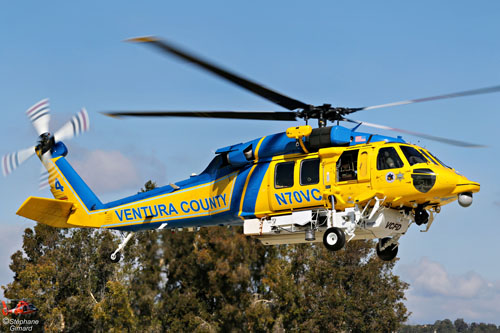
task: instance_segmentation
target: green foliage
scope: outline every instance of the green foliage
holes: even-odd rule
[[[10,268],[15,273],[14,280],[4,288],[6,297],[13,299],[26,298],[39,308],[39,312],[35,315],[42,323],[33,330],[54,332],[61,331],[138,331],[153,332],[176,331],[210,332],[229,331],[259,332],[308,331],[316,332],[333,331],[396,331],[409,315],[403,303],[406,284],[391,272],[395,263],[383,262],[376,258],[372,242],[360,241],[349,243],[346,249],[335,253],[328,252],[320,245],[263,246],[260,242],[242,235],[241,227],[234,228],[218,227],[204,228],[197,232],[160,230],[137,233],[125,249],[124,258],[119,264],[111,264],[108,259],[118,244],[118,234],[105,230],[77,229],[55,229],[41,224],[25,230],[23,250],[13,254]],[[156,185],[149,181],[142,191],[152,190]]]
[[[458,318],[452,323],[450,319],[438,320],[433,324],[419,325],[404,325],[400,332],[405,333],[417,333],[450,332],[459,332],[482,333],[500,333],[500,325],[498,328],[495,324],[475,323],[467,324],[462,318]]]
[[[307,331],[383,331],[394,330],[407,319],[407,311],[402,302],[407,285],[391,273],[394,263],[383,262],[375,257],[372,242],[358,241],[349,244],[345,251],[331,253],[318,244],[313,246],[306,244],[281,247],[280,255],[266,265],[268,274],[264,281],[269,287],[271,297],[282,317],[283,325],[286,330],[297,329]]]
[[[140,192],[146,192],[156,188],[157,186],[156,182],[154,182],[150,180],[148,180],[145,184],[143,189],[140,190]]]

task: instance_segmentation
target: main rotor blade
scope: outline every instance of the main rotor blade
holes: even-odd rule
[[[445,138],[435,136],[417,132],[402,129],[394,128],[388,126],[371,123],[367,122],[348,119],[344,117],[344,120],[348,121],[353,123],[360,124],[370,127],[386,130],[398,132],[435,141],[451,145],[468,148],[482,148],[487,146],[467,142],[463,141]]]
[[[56,142],[66,140],[85,132],[89,130],[90,126],[90,120],[87,112],[85,108],[82,108],[78,113],[71,118],[71,120],[66,123],[54,134],[54,138]]]
[[[139,37],[128,39],[128,41],[135,42],[141,42],[148,43],[166,52],[198,66],[210,72],[235,84],[275,103],[290,110],[303,109],[310,107],[307,104],[279,93],[228,71],[179,48],[163,40],[158,39],[154,37]]]
[[[50,117],[49,100],[45,99],[30,107],[26,112],[27,116],[32,123],[38,135],[40,135],[49,132],[49,123]]]
[[[105,115],[112,117],[201,117],[208,118],[243,119],[263,120],[286,121],[295,121],[297,116],[295,112],[286,111],[270,112],[235,111],[119,111],[117,112],[101,112]]]
[[[29,148],[18,151],[14,153],[10,153],[2,157],[2,171],[4,176],[8,175],[12,172],[21,164],[35,154],[35,146]]]
[[[493,86],[489,87],[459,92],[435,96],[402,101],[384,104],[365,107],[359,108],[352,108],[350,113],[357,111],[366,110],[376,109],[395,106],[402,105],[424,102],[437,100],[468,96],[483,94],[498,92],[500,92],[500,86]]]

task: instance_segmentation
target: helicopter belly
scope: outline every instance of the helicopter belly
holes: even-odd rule
[[[331,227],[342,229],[350,240],[382,238],[392,236],[402,236],[407,230],[414,217],[400,210],[377,206],[368,212],[360,211],[358,207],[350,208],[340,211],[321,209],[298,211],[285,215],[256,219],[249,219],[244,221],[244,234],[255,237],[260,240],[266,245],[298,243],[320,242],[325,232]]]

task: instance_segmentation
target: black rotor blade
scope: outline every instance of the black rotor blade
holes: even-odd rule
[[[428,97],[402,101],[389,103],[378,105],[371,106],[358,108],[350,108],[348,113],[364,110],[369,110],[382,108],[409,104],[446,99],[460,97],[476,95],[489,93],[500,92],[500,86],[494,86],[490,87],[464,91],[459,92]]]
[[[263,120],[286,121],[295,121],[298,115],[294,112],[284,111],[270,112],[258,111],[254,112],[250,111],[115,111],[108,112],[101,112],[105,115],[112,117],[198,117],[209,118],[242,119]]]
[[[457,140],[440,137],[412,131],[397,128],[393,128],[388,126],[371,123],[362,121],[358,121],[345,118],[343,120],[354,123],[363,125],[374,128],[398,132],[418,137],[451,145],[468,148],[482,148],[486,147],[486,146],[468,142]]]
[[[235,84],[275,103],[290,110],[303,109],[310,107],[307,104],[279,93],[228,71],[208,62],[173,45],[163,40],[158,39],[154,37],[139,37],[130,39],[127,41],[136,42],[141,42],[148,43],[160,49],[191,63],[192,63],[210,72]]]

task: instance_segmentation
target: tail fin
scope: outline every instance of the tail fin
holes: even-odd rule
[[[39,156],[49,173],[49,183],[51,192],[56,200],[50,199],[30,197],[23,204],[19,209],[17,214],[54,227],[99,227],[99,225],[93,225],[90,212],[104,208],[103,204],[92,191],[66,160],[67,149],[62,142],[58,142],[53,146],[52,153],[52,157]]]
[[[3,308],[2,307],[2,312],[4,316],[8,315],[8,309],[6,304],[3,300],[2,302]]]
[[[84,205],[87,211],[100,209],[104,206],[99,199],[65,159],[67,152],[67,147],[61,142],[57,142],[52,151],[52,156],[49,160],[43,159],[41,160],[49,173],[49,183],[51,191],[56,199],[73,201],[77,200]]]

